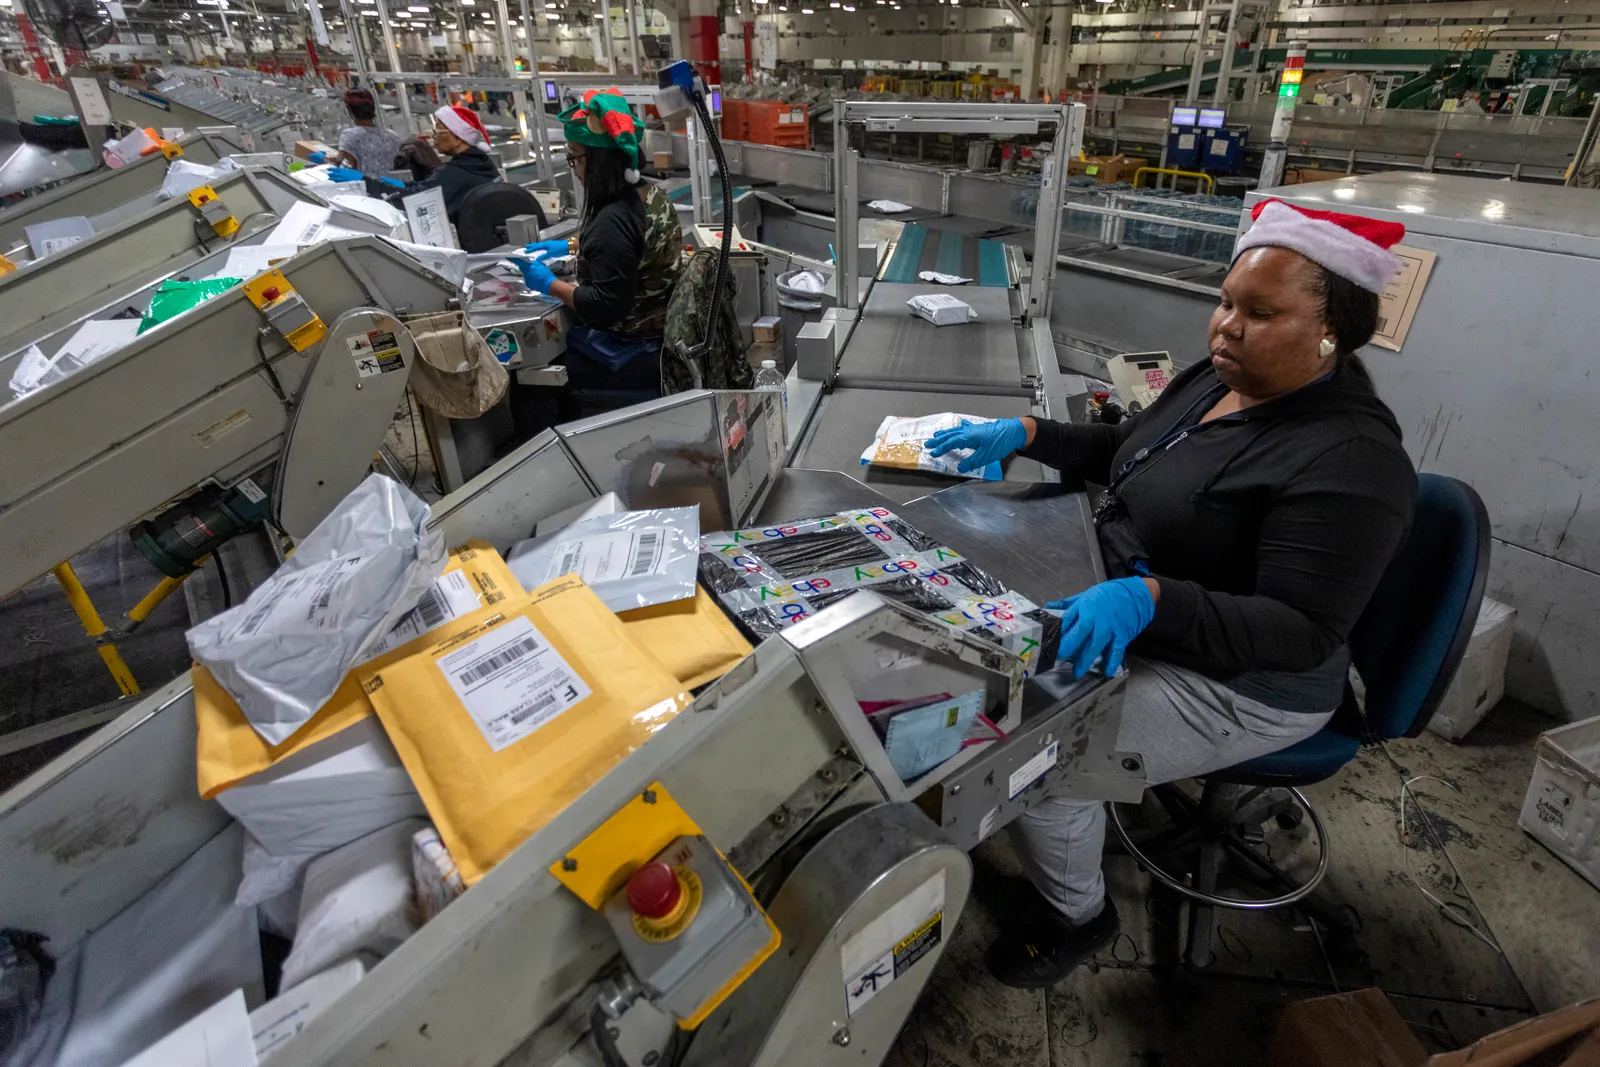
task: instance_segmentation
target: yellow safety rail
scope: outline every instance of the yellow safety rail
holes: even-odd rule
[[[1135,189],[1141,188],[1141,178],[1148,173],[1171,175],[1181,177],[1200,179],[1206,183],[1206,193],[1211,193],[1214,189],[1215,182],[1211,176],[1202,172],[1193,172],[1169,168],[1147,167],[1140,167],[1135,172],[1133,184]]]
[[[124,695],[136,695],[142,691],[115,644],[115,638],[134,632],[168,596],[182,585],[186,578],[164,578],[130,610],[120,632],[111,631],[104,623],[69,562],[63,562],[52,570],[87,635],[95,641],[97,651]],[[203,557],[194,564],[198,566],[207,558]]]

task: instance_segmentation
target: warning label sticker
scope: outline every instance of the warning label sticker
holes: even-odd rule
[[[359,378],[365,378],[405,369],[404,358],[393,331],[372,331],[365,334],[349,338],[346,342]]]
[[[842,945],[841,958],[848,1015],[853,1015],[940,945],[943,937],[944,884],[946,875],[941,870],[872,921]]]

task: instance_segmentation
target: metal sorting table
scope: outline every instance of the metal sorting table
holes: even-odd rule
[[[885,415],[915,417],[950,411],[985,418],[1019,417],[1030,414],[1029,402],[1024,398],[877,388],[840,388],[822,397],[809,434],[794,454],[792,466],[810,472],[838,472],[890,500],[905,502],[961,484],[956,479],[932,473],[861,465],[860,457]],[[1036,461],[1013,457],[1002,466],[1006,480],[1015,483],[1039,483],[1044,479],[1043,469]]]
[[[906,500],[893,499],[841,472],[793,469],[781,470],[755,518],[756,523],[770,524],[866,506],[885,507],[1007,583],[1009,587],[1040,604],[1075,594],[1104,579],[1104,570],[1087,494],[1052,483],[967,483]]]

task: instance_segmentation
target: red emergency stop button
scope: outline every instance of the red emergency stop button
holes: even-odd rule
[[[634,913],[647,919],[662,920],[669,918],[679,907],[683,894],[683,887],[677,875],[670,866],[660,861],[652,861],[644,864],[632,875],[628,883],[626,894],[627,903]]]
[[[268,302],[276,301],[282,294],[276,286],[265,289],[262,293],[262,299]]]

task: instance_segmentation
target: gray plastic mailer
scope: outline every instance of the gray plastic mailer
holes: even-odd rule
[[[373,474],[357,487],[306,537],[280,569],[241,604],[189,630],[187,637],[190,652],[236,700],[253,727],[269,744],[280,744],[301,727],[332,695],[350,668],[361,661],[402,615],[414,608],[429,584],[443,571],[446,555],[442,535],[425,527],[430,509],[420,498],[388,477]]]

